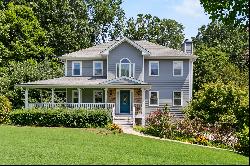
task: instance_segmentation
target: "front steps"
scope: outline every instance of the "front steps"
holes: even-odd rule
[[[115,115],[113,123],[114,123],[122,127],[132,127],[133,125],[133,119],[132,115]]]

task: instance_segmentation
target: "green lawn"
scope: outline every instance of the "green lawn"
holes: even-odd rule
[[[232,152],[183,144],[173,142],[157,140],[124,134],[116,134],[108,133],[103,129],[82,129],[60,128],[24,127],[4,126],[0,126],[0,164],[228,164],[249,164],[249,158]]]

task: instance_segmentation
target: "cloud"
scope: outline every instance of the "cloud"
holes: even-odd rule
[[[202,6],[200,5],[200,1],[198,0],[182,0],[182,2],[178,5],[174,6],[174,10],[178,13],[182,15],[189,16],[194,18],[198,18],[204,16],[204,10]]]

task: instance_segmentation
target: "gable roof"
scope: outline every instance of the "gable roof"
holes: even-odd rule
[[[117,47],[118,46],[122,43],[126,41],[127,42],[142,52],[142,55],[150,55],[150,52],[146,50],[146,49],[139,45],[135,42],[131,40],[126,37],[124,37],[124,38],[120,40],[117,42],[116,42],[109,47],[104,50],[105,51],[100,52],[100,54],[104,55],[108,55],[110,51]]]
[[[116,78],[108,80],[107,80],[99,84],[117,84],[121,85],[122,84],[127,84],[125,85],[129,84],[133,85],[138,84],[142,84],[140,85],[144,84],[147,85],[147,83],[141,81],[136,79],[124,76]]]
[[[115,48],[122,43],[126,41],[127,42],[142,52],[142,55],[148,55],[144,57],[146,58],[144,59],[158,59],[156,58],[162,59],[166,58],[167,59],[179,58],[188,59],[193,59],[197,57],[194,55],[189,54],[182,51],[170,48],[144,40],[137,41],[133,41],[125,37],[118,41],[110,41],[106,43],[104,43],[91,47],[74,52],[67,54],[66,54],[59,58],[64,59],[76,59],[74,60],[81,59],[90,59],[88,60],[97,59],[106,59],[106,57],[111,50]]]

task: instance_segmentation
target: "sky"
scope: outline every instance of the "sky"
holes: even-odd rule
[[[206,15],[203,8],[200,4],[199,0],[123,0],[122,8],[123,8],[125,12],[125,16],[128,18],[132,17],[136,18],[137,14],[151,14],[152,16],[156,16],[162,19],[162,18],[171,19],[175,20],[183,25],[184,25],[184,29],[185,39],[191,39],[191,37],[195,37],[196,36],[198,32],[198,27],[199,29],[202,25],[206,25],[210,22],[209,15]]]

